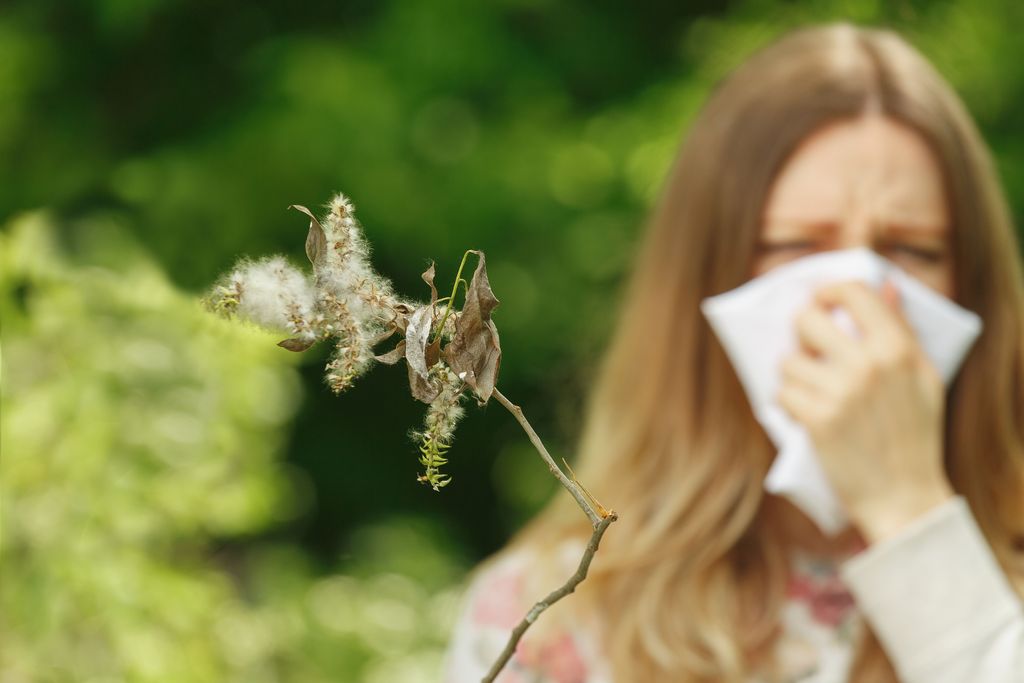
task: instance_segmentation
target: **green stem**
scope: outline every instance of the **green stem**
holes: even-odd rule
[[[440,336],[447,318],[450,313],[457,291],[459,283],[463,282],[468,293],[468,286],[462,278],[461,275],[468,256],[472,250],[467,250],[464,254],[457,272],[455,282],[444,313],[437,328],[435,336],[430,342],[431,344],[437,341]]]

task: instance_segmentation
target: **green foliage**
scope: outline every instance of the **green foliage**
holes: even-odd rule
[[[57,247],[52,226],[44,213],[19,215],[0,236],[0,310],[3,320],[3,469],[0,492],[3,502],[0,598],[1,680],[49,681],[336,681],[338,672],[365,671],[370,680],[431,680],[455,596],[453,563],[425,539],[437,530],[402,522],[379,528],[362,545],[385,542],[403,527],[420,530],[401,538],[401,545],[441,570],[402,576],[398,544],[349,564],[349,574],[318,576],[294,547],[257,546],[250,552],[236,553],[222,542],[277,525],[300,512],[306,486],[278,459],[284,427],[300,403],[292,355],[276,347],[272,335],[215,318],[173,287],[138,247],[114,230],[91,225],[92,242],[83,246],[90,266],[70,261]],[[440,597],[427,592],[431,580]]]
[[[142,252],[125,250],[116,255],[124,268],[70,266],[54,244],[54,233],[45,216],[31,213],[14,220],[0,243],[0,296],[4,321],[3,432],[3,526],[2,639],[5,644],[3,679],[82,680],[118,674],[132,680],[225,680],[230,670],[219,640],[211,638],[224,614],[246,613],[231,588],[230,578],[204,555],[212,536],[242,534],[262,527],[289,511],[291,492],[288,475],[274,459],[281,442],[281,427],[293,414],[299,395],[294,371],[274,355],[264,336],[249,330],[232,330],[205,315],[191,299],[175,291]]]

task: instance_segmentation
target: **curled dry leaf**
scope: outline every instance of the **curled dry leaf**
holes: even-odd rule
[[[442,352],[442,356],[452,370],[472,388],[482,402],[486,402],[492,394],[499,374],[501,355],[500,343],[497,329],[491,318],[491,312],[499,304],[490,287],[486,271],[485,256],[482,251],[470,250],[478,256],[479,260],[466,294],[466,301],[455,325],[455,333],[452,340]]]
[[[326,253],[327,247],[325,231],[313,213],[307,207],[300,205],[291,205],[287,208],[293,208],[307,215],[310,219],[310,224],[305,245],[306,254],[311,263],[315,266],[320,265]]]
[[[371,348],[393,336],[398,329],[398,325],[393,321],[387,328],[370,339],[368,343]]]
[[[406,329],[408,317],[415,311],[415,308],[405,303],[399,303],[392,307],[395,317],[394,323],[402,334],[406,334]]]
[[[438,299],[438,294],[434,283],[435,271],[435,265],[432,260],[430,267],[420,275],[430,288],[431,292],[430,308],[432,312],[431,328],[434,322],[433,317],[434,308]],[[434,341],[426,346],[425,351],[426,366],[428,369],[436,363],[440,357],[440,335]]]
[[[384,354],[376,355],[374,356],[375,360],[388,365],[392,365],[406,357],[406,341],[403,339],[391,350]]]
[[[408,318],[406,332],[405,354],[411,392],[414,398],[429,404],[438,396],[439,389],[430,382],[428,376],[429,367],[434,364],[428,362],[428,340],[431,328],[433,305],[428,304],[419,308]]]
[[[294,352],[302,352],[307,350],[313,346],[316,341],[315,339],[310,339],[292,338],[281,341],[277,345]]]
[[[435,264],[432,260],[430,267],[421,274],[421,278],[429,285],[431,292],[431,299],[430,301],[431,305],[436,304],[438,297],[438,293],[434,283],[435,271]]]

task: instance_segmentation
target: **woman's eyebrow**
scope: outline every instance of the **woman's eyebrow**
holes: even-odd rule
[[[903,223],[890,223],[885,226],[884,232],[889,235],[896,236],[919,237],[923,236],[932,237],[946,237],[949,233],[947,226],[943,224],[929,223],[911,224]]]
[[[828,236],[838,231],[839,225],[836,221],[816,219],[791,219],[768,221],[782,236],[795,235],[804,236],[812,234],[816,236]],[[880,233],[888,237],[946,237],[949,231],[947,225],[942,222],[918,222],[895,221],[883,223]]]
[[[766,221],[768,225],[772,226],[775,230],[784,234],[795,233],[802,235],[809,233],[817,233],[826,234],[835,232],[838,228],[838,224],[833,221],[827,221],[811,219],[783,218],[779,219],[769,219]]]

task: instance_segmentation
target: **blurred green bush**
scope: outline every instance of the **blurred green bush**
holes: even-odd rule
[[[301,395],[291,355],[279,353],[267,333],[211,317],[193,298],[175,290],[138,245],[113,225],[90,227],[90,242],[81,245],[85,263],[70,262],[59,247],[48,215],[39,212],[17,216],[0,235],[0,305],[4,337],[3,401],[2,558],[4,579],[0,584],[0,681],[336,681],[338,672],[363,672],[367,680],[431,680],[454,606],[457,571],[440,530],[416,520],[396,519],[362,530],[355,540],[357,555],[344,574],[318,573],[299,549],[279,544],[262,544],[240,553],[229,541],[282,522],[302,511],[303,477],[279,459],[284,426],[299,406]]]

